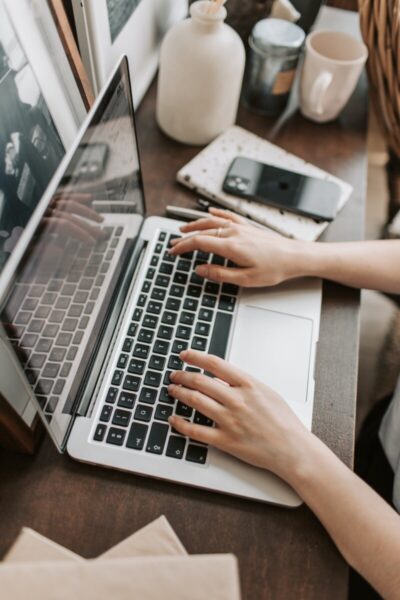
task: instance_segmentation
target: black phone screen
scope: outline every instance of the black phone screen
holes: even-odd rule
[[[233,162],[228,172],[223,187],[225,192],[296,213],[317,219],[330,221],[336,217],[341,193],[341,189],[336,183],[300,174],[295,172],[282,169],[243,157],[238,157]]]

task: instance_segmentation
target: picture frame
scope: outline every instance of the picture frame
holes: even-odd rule
[[[87,71],[91,79],[94,91],[97,95],[115,64],[124,53],[128,56],[131,75],[134,104],[138,106],[154,77],[158,68],[159,50],[164,34],[172,25],[185,17],[188,12],[188,0],[72,0],[75,22],[81,55]]]

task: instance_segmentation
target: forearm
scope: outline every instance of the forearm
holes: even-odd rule
[[[350,242],[342,243],[311,243],[302,245],[301,250],[294,258],[294,267],[300,275],[315,276],[331,280],[352,287],[378,290],[389,293],[400,294],[400,240],[386,240],[384,241]]]
[[[312,435],[307,435],[302,446],[304,454],[289,479],[292,485],[322,523],[347,561],[386,599],[400,599],[400,516],[378,495],[339,460],[322,442]]]

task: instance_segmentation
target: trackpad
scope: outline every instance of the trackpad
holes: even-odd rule
[[[236,323],[232,346],[229,355],[229,361],[271,387],[284,397],[288,403],[306,402],[311,353],[312,333],[312,320],[252,306],[242,306]]]

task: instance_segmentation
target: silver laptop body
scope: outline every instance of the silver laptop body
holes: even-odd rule
[[[200,253],[173,259],[167,252],[170,236],[179,235],[180,222],[160,217],[146,217],[127,61],[123,57],[90,112],[73,147],[66,156],[46,192],[30,218],[0,273],[1,315],[1,352],[19,373],[57,448],[78,460],[253,499],[294,507],[302,502],[292,489],[274,475],[250,466],[216,450],[184,438],[169,428],[168,416],[175,413],[206,426],[215,426],[207,418],[176,402],[167,395],[168,372],[182,367],[178,352],[187,346],[221,355],[281,393],[307,428],[311,429],[314,397],[314,371],[321,307],[321,283],[315,279],[298,280],[275,288],[250,291],[199,281],[194,272],[195,264],[222,259]],[[101,223],[93,222],[93,210],[104,219]]]

